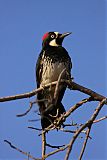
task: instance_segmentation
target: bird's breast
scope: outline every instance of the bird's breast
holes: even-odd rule
[[[57,81],[60,74],[66,67],[67,70],[67,64],[66,66],[65,62],[54,62],[54,64],[51,60],[49,61],[44,60],[43,67],[42,76],[41,81],[41,85],[45,85],[54,81]]]

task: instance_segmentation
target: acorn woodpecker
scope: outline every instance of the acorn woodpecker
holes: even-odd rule
[[[42,39],[43,40],[42,45],[42,50],[38,58],[36,65],[36,74],[37,88],[42,87],[47,84],[58,80],[59,76],[64,69],[66,69],[66,72],[64,72],[62,79],[69,79],[71,76],[71,72],[72,64],[71,59],[68,53],[64,47],[62,47],[62,43],[64,38],[70,34],[72,33],[68,32],[61,34],[57,32],[47,32],[49,33],[45,33]],[[41,122],[42,128],[43,130],[49,126],[50,124],[55,123],[53,122],[65,112],[65,110],[63,105],[61,102],[64,95],[64,93],[66,89],[66,85],[63,84],[59,87],[57,96],[58,94],[57,100],[54,99],[55,86],[50,86],[50,87],[46,89],[46,88],[37,94],[37,98],[41,117]],[[56,102],[56,103],[53,102],[57,101]]]

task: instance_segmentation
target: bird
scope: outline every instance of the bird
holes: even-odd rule
[[[43,87],[44,86],[52,82],[57,81],[62,72],[66,70],[67,71],[63,73],[61,78],[64,79],[70,79],[71,75],[72,64],[71,59],[67,51],[62,45],[63,39],[72,33],[70,32],[61,33],[54,31],[50,32],[48,32],[43,35],[42,40],[42,49],[38,57],[36,65],[36,76],[37,88]],[[66,112],[66,111],[61,101],[62,101],[65,91],[67,86],[63,84],[62,83],[57,91],[58,92],[57,95],[56,99],[54,99],[55,90],[55,86],[50,86],[49,88],[45,88],[41,91],[37,93],[37,100],[39,108],[41,119],[41,125],[43,130],[45,129],[55,122],[56,119]]]

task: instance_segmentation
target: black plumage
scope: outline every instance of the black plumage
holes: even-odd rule
[[[42,46],[42,50],[38,58],[36,66],[36,74],[37,88],[38,88],[47,84],[54,81],[57,81],[60,74],[65,68],[67,72],[64,72],[62,79],[69,79],[70,77],[72,65],[70,55],[69,57],[68,53],[64,47],[62,47],[62,42],[65,36],[66,36],[70,33],[63,34],[59,34],[58,32],[49,32],[44,35],[43,40]],[[40,102],[38,102],[41,118],[41,124],[43,129],[44,129],[54,122],[55,119],[65,112],[65,109],[62,103],[61,102],[64,95],[65,89],[66,91],[66,87],[65,85],[61,85],[58,90],[58,97],[55,105],[54,101],[55,102],[54,98],[55,86],[51,86],[50,88],[46,89],[45,89],[37,94],[37,100],[44,100]]]

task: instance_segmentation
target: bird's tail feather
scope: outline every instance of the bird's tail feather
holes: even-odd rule
[[[44,129],[51,125],[57,118],[61,116],[61,113],[62,115],[65,111],[65,109],[62,103],[61,102],[59,103],[55,106],[56,105],[52,104],[46,109],[45,109],[44,113],[41,113],[41,124],[43,129]],[[63,123],[63,122],[64,121],[60,122]]]

